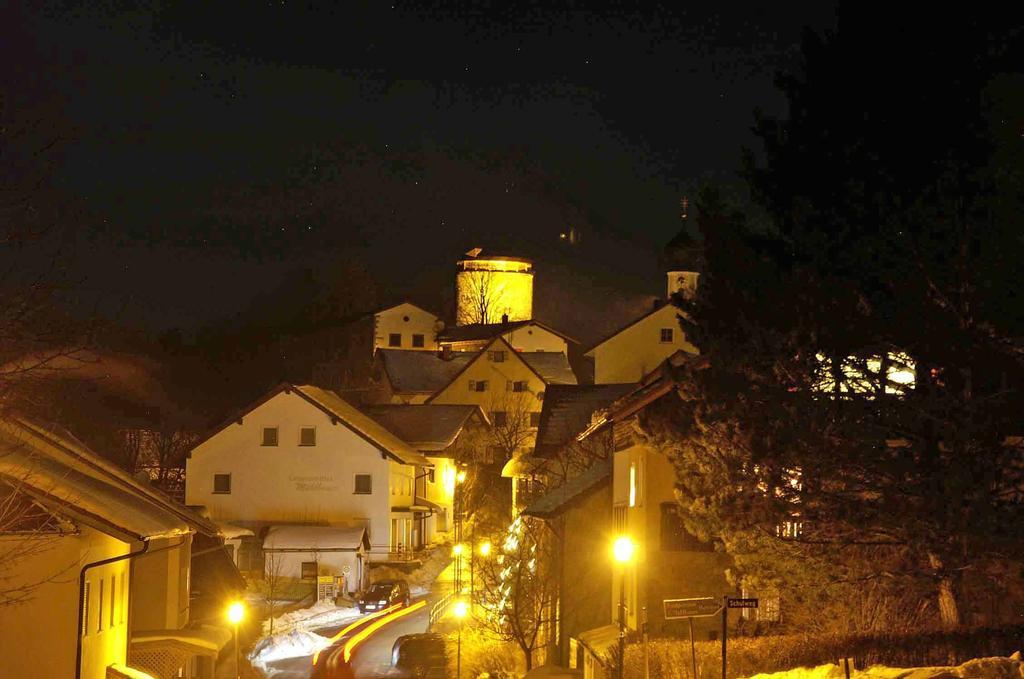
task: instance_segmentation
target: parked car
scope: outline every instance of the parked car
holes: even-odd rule
[[[363,592],[358,601],[359,612],[375,611],[384,609],[396,604],[409,605],[411,598],[409,587],[405,580],[384,580],[370,585],[368,589]]]
[[[393,671],[388,675],[410,679],[445,679],[447,661],[445,639],[440,633],[417,633],[398,637],[393,645],[392,658]]]

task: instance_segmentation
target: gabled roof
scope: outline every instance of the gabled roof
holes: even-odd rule
[[[567,357],[564,353],[544,352],[515,352],[547,385],[577,385],[577,378],[570,365]]]
[[[145,540],[158,537],[184,535],[198,528],[212,535],[218,534],[216,527],[159,492],[145,486],[85,448],[72,438],[28,421],[11,418],[0,420],[0,481],[17,493],[23,493],[45,507],[126,541]]]
[[[654,308],[637,318],[625,324],[603,338],[591,346],[584,352],[583,356],[591,356],[594,350],[628,329],[668,307],[673,306],[663,300],[656,300]],[[683,313],[681,309],[675,308],[678,315]]]
[[[481,359],[486,360],[487,351],[504,350],[511,361],[515,356],[546,385],[551,383],[564,384],[576,384],[576,378],[565,355],[561,353],[545,352],[519,352],[514,350],[503,337],[499,336],[489,342],[479,351],[471,354],[471,358],[466,363],[449,381],[446,385],[434,393],[427,402],[431,401],[458,379],[472,364]],[[457,355],[458,351],[452,354]]]
[[[442,357],[439,352],[392,349],[378,349],[377,354],[380,358],[388,379],[394,391],[401,393],[421,393],[434,394],[448,385],[475,357],[474,353],[452,352],[448,358]]]
[[[535,455],[542,457],[550,457],[588,427],[594,412],[605,407],[635,389],[637,385],[625,384],[607,384],[605,385],[552,385],[546,389],[538,427]]]
[[[382,404],[362,407],[367,415],[418,450],[424,452],[440,452],[450,447],[474,415],[479,416],[481,422],[487,423],[487,419],[481,408],[475,405],[409,404]]]
[[[212,431],[193,447],[193,452],[208,440],[233,424],[240,424],[243,417],[281,393],[294,393],[329,416],[334,424],[341,423],[386,455],[402,464],[429,466],[434,466],[428,460],[408,444],[350,404],[334,392],[310,385],[295,386],[287,383],[283,383],[246,408],[241,413],[230,418]]]
[[[349,551],[356,551],[361,547],[368,550],[370,545],[366,527],[360,526],[273,525],[267,532],[263,548],[272,551],[284,550],[295,551],[307,551],[315,549],[322,551],[336,550]]]
[[[438,314],[425,309],[407,300],[406,300],[375,310],[371,315],[377,315],[404,305],[408,305],[433,316],[439,318]]]
[[[538,498],[529,504],[522,513],[526,515],[544,519],[551,518],[560,514],[594,490],[610,480],[612,473],[612,462],[610,458],[596,462],[584,471],[561,485]]]
[[[517,329],[533,325],[541,328],[571,343],[576,344],[576,340],[543,323],[532,320],[511,321],[507,323],[481,324],[470,324],[446,328],[438,333],[437,340],[442,343],[455,343],[485,340],[500,336]]]

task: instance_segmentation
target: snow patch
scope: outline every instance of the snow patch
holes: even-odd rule
[[[296,629],[286,633],[265,637],[258,642],[249,656],[251,663],[265,673],[269,671],[268,663],[290,658],[309,656],[330,645],[330,639],[305,630]]]
[[[862,670],[851,669],[850,679],[1024,679],[1024,665],[1019,651],[1008,657],[976,658],[956,667],[931,667],[897,668],[878,665]],[[753,675],[750,679],[845,679],[844,669],[838,665],[830,664],[810,668],[802,667],[782,672]]]
[[[355,619],[361,615],[356,607],[339,607],[329,600],[323,600],[309,607],[288,612],[274,618],[273,629],[276,636],[296,629],[311,630],[339,625]],[[263,635],[270,634],[270,624],[268,620],[263,622]]]

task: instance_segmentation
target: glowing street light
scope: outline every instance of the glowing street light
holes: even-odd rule
[[[622,679],[624,672],[624,654],[626,621],[625,616],[625,587],[626,565],[633,561],[635,553],[635,544],[630,537],[623,535],[615,539],[612,546],[612,553],[614,560],[620,564],[619,619],[619,651],[618,678]]]
[[[466,601],[460,599],[455,602],[452,612],[454,616],[459,622],[459,626],[457,648],[457,679],[461,679],[461,639],[463,623],[469,612],[469,607]]]
[[[464,470],[459,470],[456,475],[456,479],[458,483],[462,483],[465,482],[466,478],[466,471]]]
[[[235,601],[228,605],[226,613],[226,617],[233,627],[235,647],[236,671],[236,679],[240,679],[240,661],[239,636],[239,625],[245,616],[245,605],[240,601]]]
[[[483,557],[488,557],[491,552],[492,546],[490,542],[486,540],[479,544],[478,549],[479,554]]]

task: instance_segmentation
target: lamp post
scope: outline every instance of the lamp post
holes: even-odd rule
[[[465,618],[469,612],[469,608],[467,604],[464,600],[458,600],[453,607],[453,614],[459,622],[458,632],[457,653],[457,672],[456,679],[461,679],[461,640],[463,624]]]
[[[462,527],[464,508],[464,494],[463,485],[466,479],[466,471],[460,468],[455,475],[455,512],[456,516],[455,537],[456,545],[453,551],[456,557],[455,570],[455,578],[456,592],[461,594],[462,585],[461,560],[462,547],[461,543],[463,538]]]
[[[233,627],[235,651],[235,669],[236,679],[240,679],[240,658],[239,635],[239,624],[244,617],[245,612],[245,608],[243,603],[239,601],[234,601],[229,606],[227,610],[227,618]]]
[[[620,580],[618,614],[619,634],[618,648],[619,652],[619,659],[617,671],[618,679],[623,679],[624,674],[626,621],[625,610],[625,580],[627,564],[632,561],[635,551],[635,546],[632,540],[627,536],[620,536],[614,541],[612,550],[614,558],[620,565]]]
[[[455,591],[457,595],[461,595],[461,571],[462,557],[466,547],[460,542],[454,545],[452,549],[452,554],[455,559]]]

